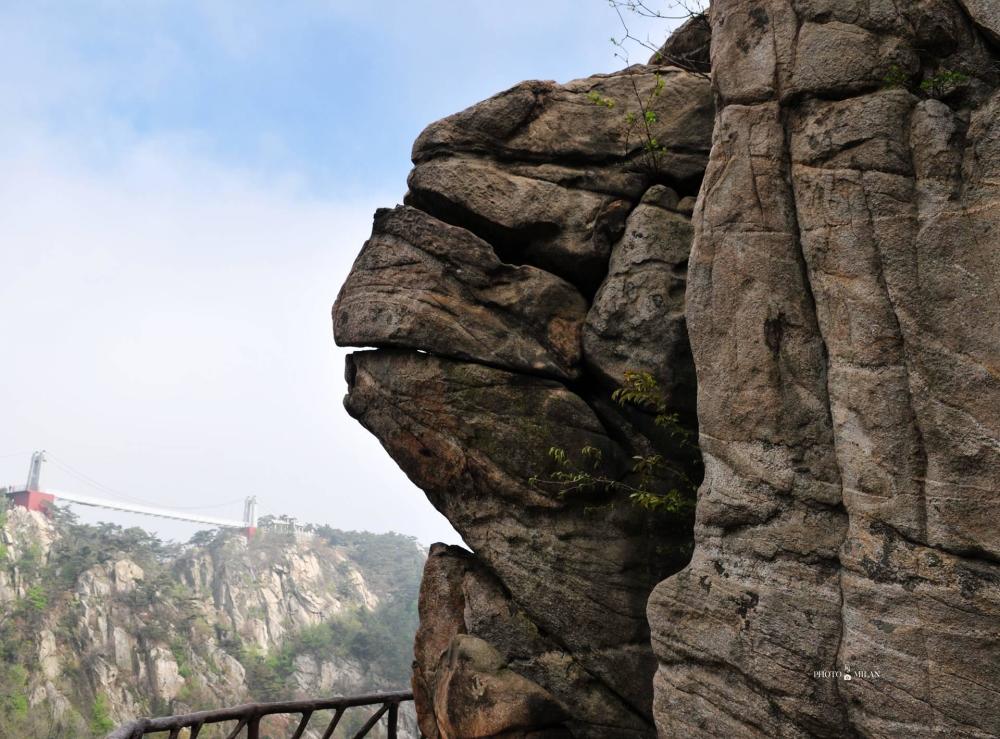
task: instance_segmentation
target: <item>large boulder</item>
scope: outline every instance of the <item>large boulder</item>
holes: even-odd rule
[[[557,637],[590,673],[600,678],[614,694],[631,697],[639,711],[649,703],[653,664],[649,656],[644,604],[663,567],[656,555],[657,546],[669,546],[673,530],[654,531],[649,514],[629,504],[625,495],[609,499],[601,492],[567,494],[531,485],[529,479],[555,469],[547,451],[553,446],[572,451],[588,447],[600,449],[609,475],[624,469],[625,451],[610,437],[598,417],[582,399],[557,381],[423,354],[380,351],[349,356],[347,410],[382,441],[390,455],[448,519],[539,628]],[[677,569],[675,560],[666,569]]]
[[[517,687],[504,702],[508,707],[519,700],[526,703],[510,713],[525,715],[544,707],[548,717],[534,720],[534,731],[571,733],[576,736],[606,736],[609,731],[619,736],[644,736],[648,729],[631,707],[591,674],[566,649],[540,631],[529,616],[513,600],[500,581],[479,558],[458,546],[432,545],[425,569],[420,595],[420,627],[416,635],[413,686],[424,735],[432,739],[448,734],[444,724],[453,722],[435,711],[475,712],[481,707],[478,701],[462,701],[452,689],[456,653],[467,652],[470,644],[486,653],[488,644],[493,674],[518,673]],[[464,635],[478,639],[471,643]],[[572,705],[572,715],[565,710]]]
[[[1000,236],[1000,138],[996,56],[957,1],[941,0],[894,5],[818,0],[715,0],[712,11],[714,84],[721,104],[711,158],[695,217],[696,242],[689,265],[686,313],[697,371],[700,438],[706,473],[699,495],[695,553],[689,566],[660,585],[650,599],[649,616],[657,658],[655,715],[662,736],[994,736],[1000,732],[995,686],[1000,684],[1000,345]],[[972,3],[965,3],[979,25],[989,27]],[[961,71],[966,79],[947,84],[949,71]]]

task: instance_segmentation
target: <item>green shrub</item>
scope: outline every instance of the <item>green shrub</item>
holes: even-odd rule
[[[29,607],[36,611],[41,612],[45,611],[48,605],[48,597],[43,586],[39,584],[35,584],[26,589],[25,600]]]
[[[927,76],[916,85],[913,75],[908,74],[900,65],[892,65],[883,80],[883,87],[888,89],[897,88],[904,88],[915,94],[932,99],[939,99],[947,96],[970,81],[969,75],[955,70],[943,69],[932,75]]]
[[[578,451],[578,461],[573,461],[564,449],[552,446],[548,452],[555,465],[555,470],[544,478],[532,477],[529,482],[536,487],[555,488],[560,495],[589,492],[626,493],[633,504],[650,511],[686,515],[693,509],[698,484],[683,466],[669,460],[661,454],[632,456],[632,464],[627,475],[623,477],[611,477],[604,469],[603,452],[595,447],[587,446]],[[694,449],[691,432],[681,424],[678,414],[669,410],[665,396],[654,377],[648,372],[626,371],[621,386],[612,393],[612,399],[622,406],[629,405],[653,414],[655,425],[665,429],[678,449]],[[665,483],[670,483],[664,490],[661,486]]]
[[[928,77],[921,82],[919,87],[921,91],[931,98],[940,98],[949,94],[969,81],[969,76],[961,72],[950,70],[943,70],[936,74]]]
[[[116,726],[110,717],[110,708],[106,697],[102,692],[95,697],[91,711],[91,722],[90,727],[92,732],[98,736],[103,736],[112,730]]]

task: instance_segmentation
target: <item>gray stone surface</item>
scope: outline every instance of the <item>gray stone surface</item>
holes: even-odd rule
[[[675,30],[661,47],[649,60],[649,64],[663,64],[672,65],[692,72],[709,73],[711,68],[710,54],[711,36],[711,26],[707,14],[697,14],[688,19]]]
[[[692,411],[696,392],[684,315],[684,297],[688,256],[692,235],[690,220],[685,216],[663,209],[662,204],[676,204],[676,194],[659,186],[650,190],[628,219],[623,237],[615,246],[610,259],[608,274],[597,293],[587,318],[583,336],[583,348],[586,362],[605,383],[616,386],[627,370],[647,371],[657,378],[672,407]]]
[[[961,5],[965,8],[973,20],[990,39],[993,43],[1000,43],[1000,6],[993,0],[960,0]]]
[[[696,187],[705,166],[714,110],[707,79],[672,68],[636,66],[627,71],[577,80],[564,85],[547,82],[525,82],[457,114],[430,125],[415,142],[407,202],[443,220],[468,228],[494,245],[507,262],[534,264],[561,276],[592,294],[603,277],[612,245],[619,239],[629,210],[655,178],[665,175],[688,188]],[[657,117],[651,133],[665,146],[659,173],[651,172],[638,129],[626,137],[625,115],[639,112],[636,90]],[[663,79],[663,92],[650,98],[659,78]]]
[[[995,736],[1000,730],[996,685],[1000,685],[1000,321],[1000,197],[996,59],[955,1],[905,4],[715,0],[713,21],[713,72],[723,104],[695,221],[696,236],[688,273],[687,316],[698,379],[699,420],[706,475],[700,494],[693,562],[654,590],[648,610],[658,660],[654,713],[662,736]],[[966,70],[969,82],[935,100],[917,85],[944,70]],[[910,85],[891,90],[878,80],[887,64],[896,64],[913,77]],[[850,669],[852,681],[813,675],[815,671]]]
[[[422,720],[421,729],[428,739],[439,739],[442,721],[434,716],[434,706],[467,705],[478,711],[478,701],[460,701],[455,694],[436,695],[438,686],[447,686],[441,676],[449,671],[450,657],[460,635],[472,635],[490,645],[496,655],[496,664],[516,672],[536,685],[545,684],[552,699],[564,714],[558,722],[574,736],[600,738],[612,733],[618,736],[643,736],[647,730],[644,722],[602,683],[585,670],[573,656],[557,643],[541,634],[531,619],[512,599],[499,580],[479,558],[460,547],[435,544],[431,548],[425,569],[420,596],[420,628],[416,636],[413,687]],[[530,698],[537,689],[518,692],[522,700]],[[514,694],[508,704],[518,697]]]
[[[381,212],[334,308],[334,334],[339,344],[381,347],[349,359],[347,407],[462,534],[476,556],[438,552],[426,570],[414,679],[418,715],[426,736],[556,736],[560,730],[595,739],[652,737],[652,675],[655,668],[645,616],[646,599],[655,583],[682,566],[690,554],[690,520],[652,515],[602,489],[567,494],[529,481],[554,472],[549,447],[563,447],[578,462],[584,445],[603,450],[601,474],[626,476],[634,454],[668,453],[648,414],[620,409],[609,398],[625,369],[645,369],[668,382],[679,409],[693,409],[693,371],[682,320],[683,271],[691,236],[687,215],[707,160],[714,108],[708,79],[666,67],[642,67],[567,83],[527,82],[428,127],[416,142],[406,207]],[[643,154],[640,138],[624,135],[626,113],[637,108],[633,81],[644,96],[656,86],[658,74],[663,80],[654,133],[666,148],[655,169]],[[625,296],[644,285],[654,286],[676,313],[666,326],[654,326],[655,302]],[[589,311],[595,362],[584,362],[581,334]],[[592,305],[593,295],[604,282],[601,299]],[[526,703],[516,693],[539,697]]]
[[[568,377],[579,374],[580,333],[588,305],[577,290],[559,278],[530,266],[517,267],[501,263],[490,245],[465,230],[448,225],[416,209],[403,206],[377,213],[372,238],[365,244],[333,308],[335,338],[341,345],[407,347],[528,372]]]
[[[556,381],[413,353],[381,351],[355,354],[348,359],[349,393],[346,402],[348,411],[379,438],[391,456],[455,527],[485,565],[494,572],[538,629],[551,635],[612,693],[624,697],[639,719],[648,712],[653,666],[644,611],[646,599],[662,568],[654,554],[658,546],[668,546],[676,534],[668,529],[651,531],[649,515],[619,497],[611,507],[606,493],[565,495],[530,485],[529,479],[555,469],[547,451],[553,445],[573,452],[589,445],[601,450],[609,473],[624,469],[627,454],[611,438],[587,404]]]

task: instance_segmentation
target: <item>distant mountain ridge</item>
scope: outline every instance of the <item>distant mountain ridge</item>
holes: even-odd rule
[[[18,507],[0,512],[0,739],[19,737],[77,738],[102,736],[112,727],[137,716],[180,713],[256,700],[280,700],[409,688],[418,588],[425,555],[414,539],[405,535],[339,531],[326,526],[263,526],[251,543],[235,532],[199,532],[186,545],[166,543],[138,528],[126,529],[110,524],[84,525],[63,509],[48,517]],[[339,731],[349,736],[367,716],[347,714]],[[401,736],[416,736],[411,708],[402,712]]]

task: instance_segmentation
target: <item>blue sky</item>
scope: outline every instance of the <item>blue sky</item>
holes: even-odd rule
[[[139,499],[175,506],[212,505],[255,493],[266,511],[347,528],[403,531],[428,542],[460,540],[341,405],[343,354],[330,340],[329,307],[369,229],[372,210],[402,199],[412,141],[426,124],[527,78],[566,80],[620,67],[608,38],[618,31],[616,16],[603,0],[320,2],[93,0],[88,3],[3,0],[0,7],[0,344],[7,361],[0,362],[0,484],[22,481],[31,449],[42,448],[107,487]],[[49,485],[97,495],[100,491],[54,464],[46,473]],[[143,525],[183,539],[197,528],[111,514],[95,517]],[[239,516],[239,505],[205,513]],[[666,34],[652,25],[640,33]]]

